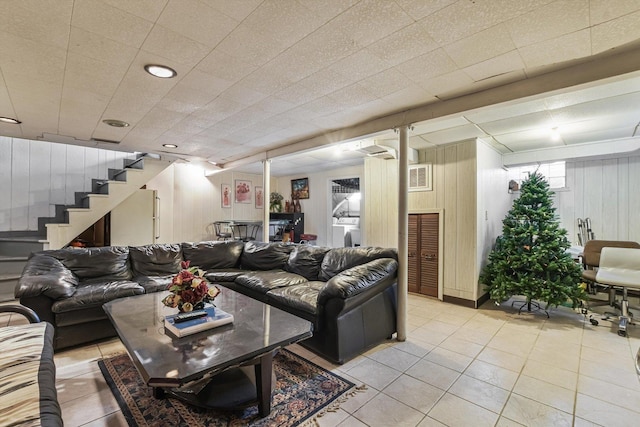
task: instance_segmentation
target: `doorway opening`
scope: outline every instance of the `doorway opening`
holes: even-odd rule
[[[331,215],[332,232],[331,247],[345,247],[360,246],[361,242],[360,224],[361,206],[360,177],[352,177],[352,178],[331,179],[331,204],[332,208]]]

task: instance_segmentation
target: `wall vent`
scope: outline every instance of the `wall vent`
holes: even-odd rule
[[[433,191],[432,178],[432,164],[418,164],[409,166],[409,172],[408,174],[409,178],[408,191],[412,192],[423,191]]]

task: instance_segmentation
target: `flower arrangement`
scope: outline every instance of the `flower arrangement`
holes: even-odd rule
[[[173,308],[177,307],[182,312],[189,312],[195,309],[202,309],[207,302],[211,303],[221,291],[217,286],[209,286],[209,283],[204,276],[204,271],[196,267],[189,267],[191,261],[182,261],[181,266],[182,270],[174,277],[167,289],[172,293],[165,297],[162,301],[164,305]]]
[[[273,212],[281,212],[282,208],[282,204],[283,196],[280,194],[276,192],[271,192],[270,195],[270,210]]]

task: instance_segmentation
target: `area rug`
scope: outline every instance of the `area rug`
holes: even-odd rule
[[[146,386],[129,357],[125,354],[102,360],[98,364],[130,427],[157,426],[296,426],[303,424],[315,424],[314,419],[327,411],[335,410],[340,401],[359,390],[351,382],[287,350],[282,350],[275,356],[273,367],[276,377],[276,383],[272,398],[272,410],[270,416],[263,418],[259,418],[257,405],[242,410],[232,411],[206,410],[189,405],[175,398],[157,399],[153,397],[151,388]]]

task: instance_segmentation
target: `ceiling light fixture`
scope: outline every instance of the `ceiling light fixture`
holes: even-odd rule
[[[210,163],[212,165],[217,165],[217,162],[213,161],[208,161],[208,163]]]
[[[2,122],[12,124],[18,124],[22,123],[22,122],[14,118],[0,116],[0,122]]]
[[[166,148],[178,148],[178,146],[174,144],[163,144],[162,146]]]
[[[148,64],[143,67],[148,73],[156,77],[161,78],[172,78],[176,76],[177,72],[173,69],[169,67],[162,65],[152,64]]]
[[[559,141],[561,140],[561,136],[559,132],[557,127],[555,127],[551,129],[551,131],[550,136],[552,141]]]
[[[106,119],[102,122],[110,126],[115,127],[122,128],[130,126],[130,124],[121,120],[113,119]]]

